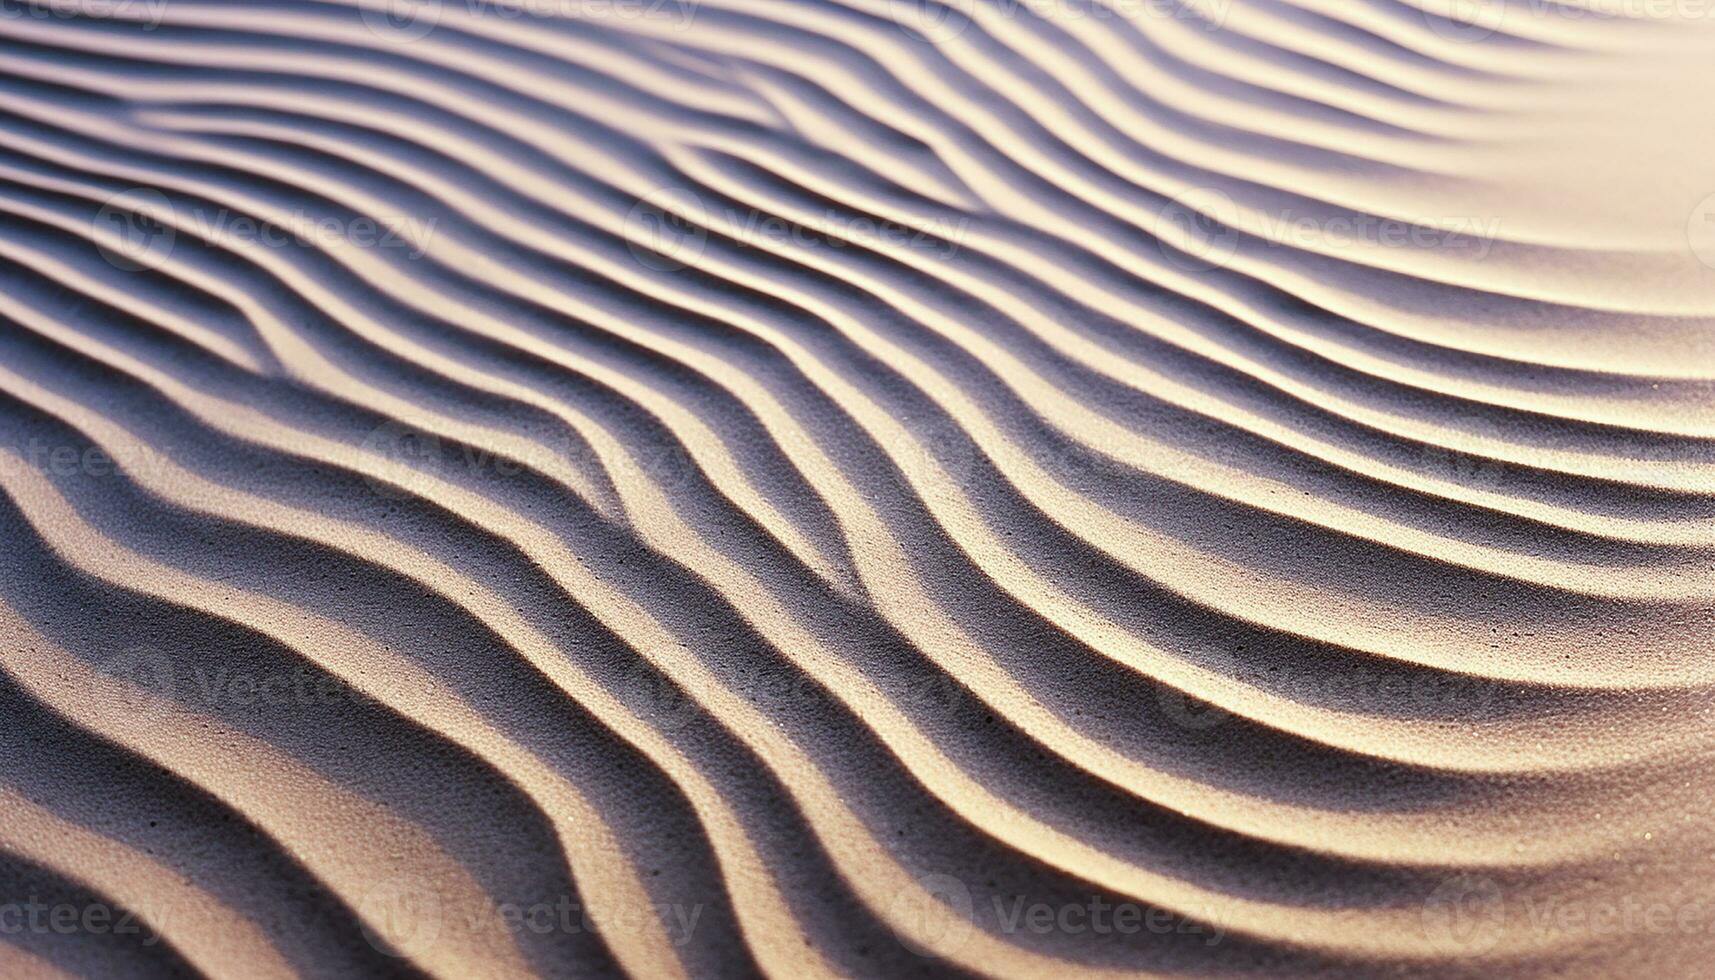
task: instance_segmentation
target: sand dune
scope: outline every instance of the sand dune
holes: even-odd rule
[[[0,10],[0,590],[7,742],[0,800],[0,968],[6,976],[1531,976],[1702,975],[1715,946],[1710,702],[1715,679],[1715,108],[1707,100],[1715,15],[1691,0],[520,0],[514,1],[8,0]]]

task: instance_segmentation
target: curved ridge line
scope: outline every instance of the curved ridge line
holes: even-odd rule
[[[269,940],[266,931],[156,858],[63,818],[7,786],[0,786],[0,808],[7,816],[0,824],[0,847],[113,898],[144,923],[147,931],[167,940],[186,960],[212,977],[237,954],[243,956],[248,974],[261,978],[292,978],[298,975]],[[0,622],[12,626],[20,622],[16,612],[0,599]],[[68,852],[80,855],[77,866],[64,859]],[[7,672],[16,677],[16,668],[8,666]]]

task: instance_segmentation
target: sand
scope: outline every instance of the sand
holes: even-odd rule
[[[1705,976],[1715,949],[1715,660],[1715,75],[1715,6],[1690,0],[1102,0],[7,1],[0,27],[0,738],[0,976],[568,977]]]

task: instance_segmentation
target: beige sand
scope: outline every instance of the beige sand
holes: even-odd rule
[[[522,0],[518,1],[41,0],[0,10],[0,608],[7,740],[0,786],[0,976],[444,976],[1705,976],[1715,945],[1711,690],[1715,690],[1715,5],[1689,0]]]

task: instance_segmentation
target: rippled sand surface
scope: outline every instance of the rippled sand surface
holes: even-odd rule
[[[489,977],[1706,976],[1715,953],[1715,98],[1715,4],[1681,0],[447,0],[439,1],[0,0],[0,975]]]

